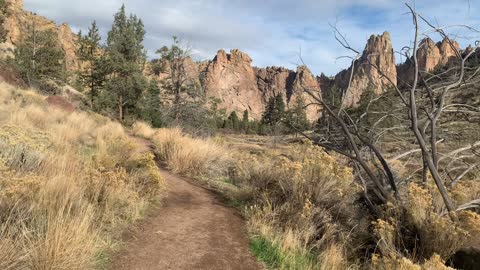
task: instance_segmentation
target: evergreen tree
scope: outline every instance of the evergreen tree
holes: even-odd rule
[[[266,124],[270,126],[275,126],[283,120],[285,116],[285,104],[281,95],[276,95],[275,97],[271,97],[268,102],[265,109],[264,113],[262,117],[262,123]]]
[[[230,115],[228,119],[231,123],[231,126],[233,130],[238,131],[240,130],[240,122],[238,117],[235,111],[233,111]]]
[[[164,124],[161,113],[161,107],[160,90],[158,86],[158,82],[155,80],[151,80],[143,101],[143,111],[142,115],[144,120],[152,124],[152,126],[158,128],[163,126]]]
[[[249,127],[250,129],[249,118],[249,114],[248,110],[245,110],[243,113],[241,125],[241,129],[247,133],[248,133]]]
[[[286,117],[286,122],[292,132],[303,131],[307,130],[309,128],[310,124],[307,117],[305,107],[305,102],[303,98],[304,97],[299,96],[296,100],[296,101],[293,107],[287,112]]]
[[[147,85],[146,79],[143,75],[143,69],[146,59],[146,55],[144,47],[142,44],[144,39],[145,33],[143,22],[134,15],[127,17],[124,4],[121,8],[115,15],[112,28],[108,34],[106,51],[108,64],[110,68],[106,89],[107,95],[111,100],[111,105],[116,107],[119,120],[124,120],[127,113],[136,111],[139,98],[140,98]]]
[[[77,54],[83,63],[79,71],[79,80],[83,88],[88,90],[88,94],[90,97],[92,108],[94,105],[96,97],[97,98],[99,90],[105,84],[107,70],[104,56],[102,55],[100,41],[101,39],[98,28],[95,21],[94,21],[91,26],[87,35],[83,36],[80,30],[78,34],[78,43]]]
[[[20,74],[27,83],[32,86],[34,85],[41,86],[45,79],[52,80],[58,82],[66,82],[65,61],[65,55],[63,51],[59,46],[58,37],[52,30],[43,31],[39,31],[34,22],[23,40],[18,45],[14,52],[15,58],[15,63]]]
[[[283,120],[285,116],[285,104],[283,99],[281,95],[277,95],[275,98],[274,104],[273,123],[271,124],[275,125]]]
[[[275,99],[274,97],[270,97],[266,105],[264,112],[262,116],[262,121],[260,121],[264,124],[271,125],[273,122],[274,116],[273,116],[275,108]]]
[[[192,78],[191,78],[186,70],[186,60],[189,56],[189,50],[185,48],[180,40],[175,36],[173,36],[173,42],[170,47],[164,46],[156,51],[160,58],[159,60],[155,61],[154,70],[168,73],[168,78],[163,82],[163,86],[174,96],[173,107],[173,116],[176,120],[180,120],[179,118],[184,108],[185,98],[184,94],[188,94],[191,97],[197,99],[197,102],[204,97],[202,91],[200,91],[201,86]]]

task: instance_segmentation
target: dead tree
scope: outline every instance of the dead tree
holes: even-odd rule
[[[374,123],[364,127],[359,120],[370,113],[368,105],[363,114],[354,120],[343,105],[337,107],[327,103],[319,93],[315,93],[309,89],[305,89],[306,93],[310,96],[324,108],[324,113],[336,124],[328,126],[338,128],[324,130],[316,137],[302,133],[318,145],[347,157],[353,162],[364,185],[366,200],[370,206],[377,200],[382,203],[401,200],[398,194],[398,186],[402,179],[397,179],[391,165],[391,161],[420,152],[419,166],[425,179],[428,171],[432,177],[438,191],[441,195],[447,212],[452,212],[478,206],[478,201],[456,207],[447,190],[447,175],[452,186],[470,171],[477,167],[478,162],[471,162],[463,166],[461,171],[451,175],[452,170],[447,169],[449,165],[461,163],[467,158],[472,159],[472,155],[459,158],[459,154],[468,151],[473,151],[480,143],[476,143],[456,149],[447,154],[439,153],[438,144],[444,140],[439,137],[439,125],[446,110],[449,106],[478,110],[465,104],[449,104],[449,98],[452,91],[479,81],[475,81],[480,68],[467,68],[467,62],[479,46],[477,41],[475,48],[466,53],[460,52],[448,37],[443,28],[435,27],[406,3],[412,17],[415,31],[413,48],[407,48],[412,51],[412,57],[409,57],[414,70],[413,82],[405,89],[401,89],[377,66],[366,59],[366,64],[371,66],[384,78],[388,81],[398,102],[395,108],[390,108],[397,113],[391,117],[398,117],[403,125],[396,126],[389,129],[402,130],[409,134],[415,147],[393,159],[389,159],[378,144],[378,139],[386,133],[385,129],[378,129],[378,124],[388,117],[381,117]],[[443,37],[454,52],[457,60],[454,66],[439,74],[429,74],[419,69],[418,51],[420,44],[419,22],[423,22],[431,29],[430,33],[436,33]],[[349,90],[355,70],[354,66],[363,63],[358,63],[359,52],[351,47],[344,36],[334,27],[336,40],[344,47],[354,53],[357,57],[352,57],[352,67],[347,92]],[[468,30],[477,31],[470,27],[462,26]],[[376,200],[372,200],[369,194],[374,194]]]

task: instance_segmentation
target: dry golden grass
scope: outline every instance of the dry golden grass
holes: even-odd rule
[[[156,130],[154,129],[146,123],[144,122],[138,121],[134,123],[134,124],[132,127],[132,132],[137,136],[149,139],[150,138],[155,134]]]
[[[114,240],[125,226],[141,216],[148,203],[157,198],[164,185],[151,153],[140,151],[141,146],[128,136],[121,125],[98,115],[81,112],[69,113],[46,105],[43,97],[27,90],[21,90],[5,84],[0,85],[0,269],[91,269],[103,263],[95,258],[102,258],[104,253],[114,246]]]
[[[144,123],[134,123],[133,131],[135,135],[151,139],[156,148],[157,155],[173,172],[193,177],[214,178],[225,175],[227,170],[231,163],[231,160],[227,150],[219,142],[214,139],[204,139],[194,138],[187,134],[183,133],[181,129],[177,128],[165,129],[158,129],[154,130]]]

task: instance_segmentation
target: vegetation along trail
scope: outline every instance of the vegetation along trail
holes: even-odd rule
[[[248,248],[249,242],[243,218],[233,209],[222,204],[221,199],[211,192],[169,172],[161,170],[167,181],[168,187],[168,194],[160,208],[156,210],[155,214],[143,222],[127,241],[125,249],[114,258],[111,269],[120,270],[193,269],[263,269],[251,254]]]

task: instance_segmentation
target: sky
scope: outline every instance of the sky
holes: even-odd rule
[[[354,49],[362,51],[370,35],[389,31],[392,39],[394,50],[399,51],[405,46],[411,46],[413,38],[412,20],[405,3],[411,4],[418,12],[437,26],[467,25],[480,29],[480,1],[476,0],[328,0],[138,0],[87,0],[77,1],[55,0],[23,0],[25,9],[47,17],[59,23],[67,22],[76,33],[79,29],[86,33],[92,21],[96,20],[104,37],[110,28],[114,14],[125,3],[127,12],[135,14],[143,20],[147,32],[145,43],[150,58],[155,57],[154,52],[160,47],[171,44],[172,36],[178,36],[191,50],[193,58],[197,60],[208,60],[213,58],[219,49],[231,50],[236,48],[249,54],[255,67],[282,66],[294,69],[298,65],[304,63],[316,74],[334,75],[351,64],[349,59],[342,56],[355,56],[351,52],[343,48],[335,39],[332,25],[336,25]],[[445,28],[447,32],[455,37],[463,47],[480,39],[479,33],[458,26]],[[422,23],[420,32],[424,35],[430,34],[430,28]],[[397,53],[396,62],[405,61]],[[440,37],[432,35],[433,40],[438,41]]]

